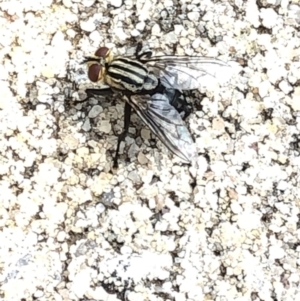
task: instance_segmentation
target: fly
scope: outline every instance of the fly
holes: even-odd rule
[[[119,135],[117,147],[114,159],[114,167],[118,167],[118,160],[120,144],[125,138],[128,132],[132,108],[143,121],[168,149],[186,163],[190,163],[197,155],[196,149],[191,136],[187,128],[180,115],[180,111],[187,113],[187,103],[182,93],[183,90],[189,90],[201,88],[201,78],[206,75],[210,75],[211,68],[227,66],[227,64],[217,59],[204,57],[192,56],[152,56],[152,52],[143,50],[142,44],[139,42],[134,56],[114,56],[112,52],[106,47],[102,47],[97,50],[94,57],[86,57],[83,63],[87,63],[88,67],[88,77],[93,82],[103,83],[106,87],[98,89],[86,89],[87,97],[85,101],[94,95],[107,96],[119,91],[126,96],[126,100],[124,114],[124,127],[123,132]]]

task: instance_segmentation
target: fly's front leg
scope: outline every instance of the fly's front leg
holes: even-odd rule
[[[131,106],[126,101],[124,111],[124,127],[123,131],[118,137],[118,142],[116,152],[115,154],[113,167],[116,168],[118,167],[118,164],[119,150],[121,142],[124,141],[125,138],[128,132],[129,127],[130,123],[131,111]]]
[[[82,100],[74,101],[76,103],[82,103],[87,101],[92,97],[96,95],[106,97],[104,96],[109,96],[113,94],[113,92],[111,88],[103,88],[101,89],[86,89],[85,92],[87,95],[87,97],[86,98]]]

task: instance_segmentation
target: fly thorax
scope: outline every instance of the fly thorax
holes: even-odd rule
[[[159,83],[157,78],[153,73],[149,73],[146,79],[145,78],[144,86],[144,90],[146,90],[150,91],[155,89],[158,85],[158,83]]]
[[[138,92],[143,89],[145,81],[149,80],[148,79],[148,75],[149,71],[143,64],[138,61],[127,58],[121,57],[116,57],[107,67],[105,80],[107,84],[114,88],[121,90],[127,90],[133,92]]]

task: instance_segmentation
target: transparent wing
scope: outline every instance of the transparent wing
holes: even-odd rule
[[[150,129],[162,142],[168,149],[187,163],[191,162],[197,155],[196,149],[192,138],[189,132],[179,114],[174,107],[170,105],[168,97],[163,94],[158,93],[152,96],[148,95],[134,95],[129,98],[129,102],[143,121]]]
[[[141,61],[147,65],[161,81],[164,86],[168,88],[183,90],[199,89],[203,83],[203,78],[208,76],[212,78],[216,78],[218,82],[223,82],[224,78],[229,78],[230,66],[224,62],[214,58],[204,57],[175,56],[158,56],[154,57],[148,58],[141,57]]]

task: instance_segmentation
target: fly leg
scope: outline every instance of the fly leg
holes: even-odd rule
[[[113,92],[111,88],[105,88],[101,89],[86,89],[85,92],[87,95],[86,99],[74,101],[76,103],[82,103],[87,101],[92,97],[95,95],[101,96],[106,97],[104,96],[109,96],[113,94]]]
[[[120,147],[121,142],[124,141],[125,138],[128,132],[129,127],[130,123],[131,112],[131,108],[130,104],[126,102],[125,104],[124,113],[124,128],[122,132],[118,137],[118,142],[116,151],[114,159],[113,168],[117,168],[118,166],[119,149]]]

